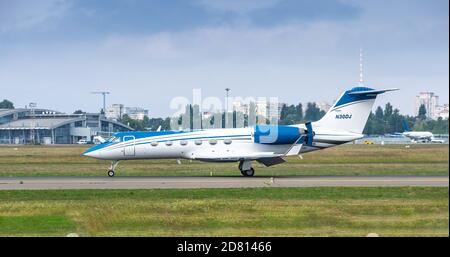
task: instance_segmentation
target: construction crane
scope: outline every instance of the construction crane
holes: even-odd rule
[[[90,92],[93,94],[102,94],[103,96],[103,107],[102,111],[103,113],[107,110],[105,109],[106,107],[106,94],[110,94],[110,92],[106,91],[96,91],[94,92]]]

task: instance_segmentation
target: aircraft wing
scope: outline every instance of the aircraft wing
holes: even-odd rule
[[[263,164],[267,167],[283,163],[285,160],[283,158],[279,157],[271,157],[269,158],[262,158],[255,160],[258,161],[258,162]]]
[[[232,161],[251,160],[255,160],[267,166],[271,166],[285,162],[285,160],[281,157],[299,155],[303,144],[297,144],[298,140],[283,154],[277,154],[273,152],[247,152],[221,153],[210,153],[212,152],[204,153],[198,153],[191,156],[191,158],[197,160],[213,162],[217,161]]]

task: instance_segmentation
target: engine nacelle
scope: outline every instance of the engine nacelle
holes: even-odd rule
[[[254,129],[254,133],[253,134],[255,143],[266,144],[293,144],[300,138],[301,134],[300,128],[292,126],[287,126],[265,125],[256,125]]]

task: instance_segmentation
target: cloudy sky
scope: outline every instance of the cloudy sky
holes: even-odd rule
[[[414,96],[421,91],[432,91],[440,96],[440,103],[448,103],[449,73],[449,0],[323,0],[319,1],[307,0],[111,0],[0,0],[0,97],[13,101],[19,108],[36,101],[39,107],[71,112],[77,109],[96,112],[101,106],[101,96],[89,94],[91,91],[108,90],[107,104],[122,103],[128,106],[141,106],[149,109],[151,116],[165,116],[174,112],[169,107],[170,100],[177,96],[192,97],[192,88],[201,88],[204,97],[224,95],[224,88],[231,87],[231,95],[279,97],[280,101],[291,103],[314,101],[326,101],[332,103],[342,91],[357,85],[359,73],[359,47],[364,48],[364,79],[367,86],[375,88],[399,87],[401,91],[383,95],[375,104],[384,105],[388,100],[403,113],[412,114],[414,105]]]

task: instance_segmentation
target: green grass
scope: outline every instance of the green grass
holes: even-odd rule
[[[303,161],[297,157],[286,158],[286,163],[267,168],[259,164],[255,164],[256,176],[303,175],[449,175],[449,145],[422,145],[418,144],[406,149],[404,145],[345,145],[320,151],[304,154]],[[78,176],[104,176],[109,163],[106,161],[96,160],[81,155],[87,146],[1,146],[0,151],[0,176],[48,176],[55,175]],[[139,175],[152,176],[207,176],[214,175],[218,176],[239,175],[236,163],[206,163],[183,160],[182,165],[178,165],[175,160],[136,160],[120,162],[116,174],[120,176],[135,176]]]
[[[379,188],[270,188],[236,189],[166,189],[144,190],[72,190],[0,191],[0,236],[63,236],[69,233],[76,232],[83,236],[364,236],[372,232],[385,236],[449,236],[448,188],[415,187]]]
[[[5,235],[23,235],[32,234],[36,233],[46,235],[56,235],[64,233],[64,231],[70,231],[75,229],[75,225],[68,217],[62,216],[8,216],[4,217],[0,217],[0,231]]]

